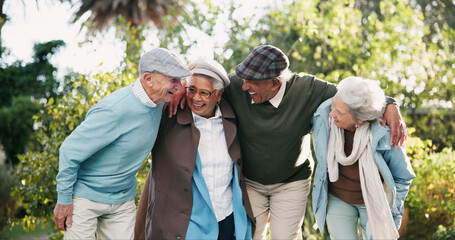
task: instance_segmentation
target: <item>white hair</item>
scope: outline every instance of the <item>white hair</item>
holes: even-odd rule
[[[374,80],[366,79],[359,77],[347,77],[340,82],[337,87],[338,91],[337,94],[343,102],[347,104],[355,118],[364,121],[372,121],[381,119],[385,109],[386,105],[386,100],[384,92],[381,88],[379,82]]]
[[[282,84],[284,84],[288,81],[290,80],[293,75],[293,73],[288,69],[290,68],[287,68],[283,70],[277,78],[279,79]]]

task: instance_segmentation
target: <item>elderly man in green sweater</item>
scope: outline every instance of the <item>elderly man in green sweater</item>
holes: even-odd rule
[[[266,223],[270,217],[270,239],[302,239],[301,228],[305,213],[307,198],[310,190],[313,161],[310,146],[311,119],[319,105],[327,99],[333,97],[336,92],[336,85],[322,80],[310,75],[300,75],[291,73],[289,69],[289,61],[286,55],[278,48],[268,45],[262,45],[253,50],[247,58],[236,67],[236,72],[230,75],[231,85],[225,88],[224,97],[230,101],[236,112],[238,120],[238,134],[241,146],[243,162],[243,169],[248,193],[256,222],[256,230],[252,239],[266,239]],[[387,123],[391,126],[393,145],[405,140],[405,126],[396,104],[390,104],[385,111],[383,124]]]

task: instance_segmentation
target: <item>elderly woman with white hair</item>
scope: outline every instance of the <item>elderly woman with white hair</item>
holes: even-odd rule
[[[415,176],[405,150],[404,146],[395,148],[389,144],[390,134],[390,129],[382,127],[379,122],[383,114],[386,104],[385,96],[377,81],[355,77],[349,77],[339,82],[337,94],[320,105],[312,119],[313,129],[313,140],[315,152],[318,163],[314,177],[314,187],[312,195],[313,209],[316,220],[316,226],[323,233],[325,223],[332,239],[358,239],[357,229],[359,220],[362,233],[364,239],[397,239],[403,213],[403,205],[411,183]]]

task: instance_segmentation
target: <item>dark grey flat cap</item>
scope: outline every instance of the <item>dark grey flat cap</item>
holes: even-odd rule
[[[289,61],[286,55],[278,48],[274,46],[268,45],[262,45],[253,50],[247,57],[244,61],[236,66],[236,74],[243,79],[250,80],[269,80],[279,76],[281,72],[289,67]]]
[[[156,48],[145,53],[141,58],[139,64],[139,73],[142,74],[146,72],[159,73],[163,74],[167,76],[179,78],[183,78],[191,75],[191,73],[182,62],[175,54],[168,50],[163,48]]]

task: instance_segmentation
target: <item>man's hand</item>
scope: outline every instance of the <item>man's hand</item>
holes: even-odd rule
[[[395,148],[399,143],[401,147],[407,138],[406,125],[400,113],[398,106],[395,104],[390,104],[386,107],[381,124],[384,128],[385,124],[386,124],[390,126],[391,132],[390,145],[393,145]]]
[[[54,221],[57,227],[65,232],[67,228],[71,228],[72,224],[73,204],[69,205],[65,205],[57,204],[55,208],[54,209]]]
[[[185,80],[182,84],[182,89],[174,93],[173,98],[171,102],[165,104],[164,109],[168,109],[169,117],[170,118],[175,115],[179,106],[183,109],[185,105],[186,101],[185,95],[186,91],[185,87],[186,83]]]

